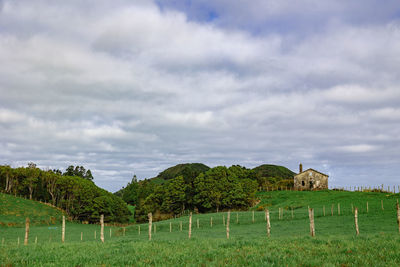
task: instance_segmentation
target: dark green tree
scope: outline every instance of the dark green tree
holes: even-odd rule
[[[77,166],[69,165],[66,170],[63,174],[63,176],[76,176],[89,180],[93,180],[93,177],[91,172],[89,169],[87,170],[82,166]]]
[[[185,209],[186,200],[186,196],[185,194],[187,185],[185,183],[183,176],[178,176],[178,177],[171,179],[165,184],[164,189],[164,200],[162,204],[162,209],[164,212],[178,214],[183,213]]]

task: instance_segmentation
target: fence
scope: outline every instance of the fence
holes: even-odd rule
[[[353,218],[353,223],[348,223],[345,227],[353,229],[355,236],[367,232],[365,225],[371,216],[388,218],[390,227],[400,233],[400,210],[398,200],[395,204],[393,199],[378,200],[352,203],[327,203],[311,207],[297,206],[268,208],[259,212],[252,211],[248,212],[242,212],[230,211],[211,214],[192,214],[167,221],[153,222],[151,213],[149,216],[149,225],[144,224],[125,227],[111,227],[107,229],[110,235],[105,235],[105,226],[101,219],[100,225],[80,225],[87,228],[85,234],[81,231],[73,233],[74,237],[70,238],[70,233],[64,219],[61,228],[55,227],[48,227],[49,235],[44,239],[45,234],[37,235],[32,235],[32,230],[29,226],[29,219],[26,220],[25,231],[21,227],[17,237],[12,239],[1,237],[1,245],[20,245],[25,232],[24,244],[49,242],[88,241],[96,241],[106,242],[114,238],[123,238],[127,235],[139,239],[157,240],[158,234],[180,234],[183,239],[186,232],[186,238],[191,238],[212,231],[216,233],[225,233],[227,239],[240,234],[235,229],[249,229],[246,231],[262,231],[267,239],[277,234],[276,226],[286,222],[286,227],[297,227],[301,223],[309,222],[310,236],[318,236],[319,223],[339,217]],[[148,235],[140,232],[140,228],[148,230]],[[196,227],[191,227],[194,220]],[[96,238],[99,230],[100,238]],[[90,234],[87,229],[94,231]],[[304,228],[304,234],[308,232]]]
[[[374,192],[395,193],[400,193],[400,185],[387,185],[381,184],[383,185],[367,186],[346,186],[342,187],[338,186],[331,186],[326,189],[330,190],[356,192]],[[265,186],[261,186],[258,191],[265,191],[263,192],[274,191],[308,191],[310,190],[301,189],[297,189],[292,186],[281,186],[271,185],[267,185]]]

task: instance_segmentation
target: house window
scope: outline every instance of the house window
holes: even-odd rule
[[[305,186],[305,182],[303,180],[302,182],[302,186]]]

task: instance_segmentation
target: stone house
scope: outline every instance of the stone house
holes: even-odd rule
[[[310,168],[304,171],[302,169],[302,164],[300,164],[299,169],[299,174],[295,175],[294,178],[294,189],[297,190],[317,190],[328,189],[328,175],[322,173]]]

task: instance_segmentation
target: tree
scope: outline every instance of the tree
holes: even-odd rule
[[[24,180],[23,179],[23,184],[28,187],[29,193],[29,199],[32,199],[32,195],[34,190],[37,186],[37,183],[39,178],[40,170],[37,168],[35,163],[31,162],[30,162],[25,170],[25,174],[26,176]]]
[[[132,205],[136,205],[138,201],[138,194],[139,186],[138,184],[136,175],[134,175],[130,183],[128,183],[127,187],[122,190],[122,199],[127,203]]]
[[[93,180],[93,177],[91,172],[90,169],[86,170],[83,166],[78,166],[74,167],[73,165],[69,165],[66,170],[63,174],[63,176],[76,176],[89,180]]]
[[[47,191],[50,195],[52,200],[52,204],[55,205],[56,205],[56,194],[57,178],[61,176],[59,172],[54,173],[54,171],[46,171],[42,173],[42,175],[43,179],[46,184],[46,187]]]
[[[221,207],[223,198],[227,188],[229,186],[227,178],[228,176],[228,169],[224,166],[219,166],[209,170],[205,173],[200,175],[195,179],[194,183],[196,194],[194,198],[195,203],[201,208],[210,209],[214,209],[218,212]]]
[[[10,193],[13,186],[13,183],[15,175],[14,169],[13,169],[8,165],[2,167],[1,171],[2,177],[3,175],[6,177],[5,184],[5,191],[6,193]]]
[[[183,213],[185,209],[186,200],[186,196],[185,193],[187,185],[185,183],[183,176],[179,176],[170,180],[169,180],[165,186],[164,199],[162,206],[162,209],[167,212],[172,212],[175,214]]]

